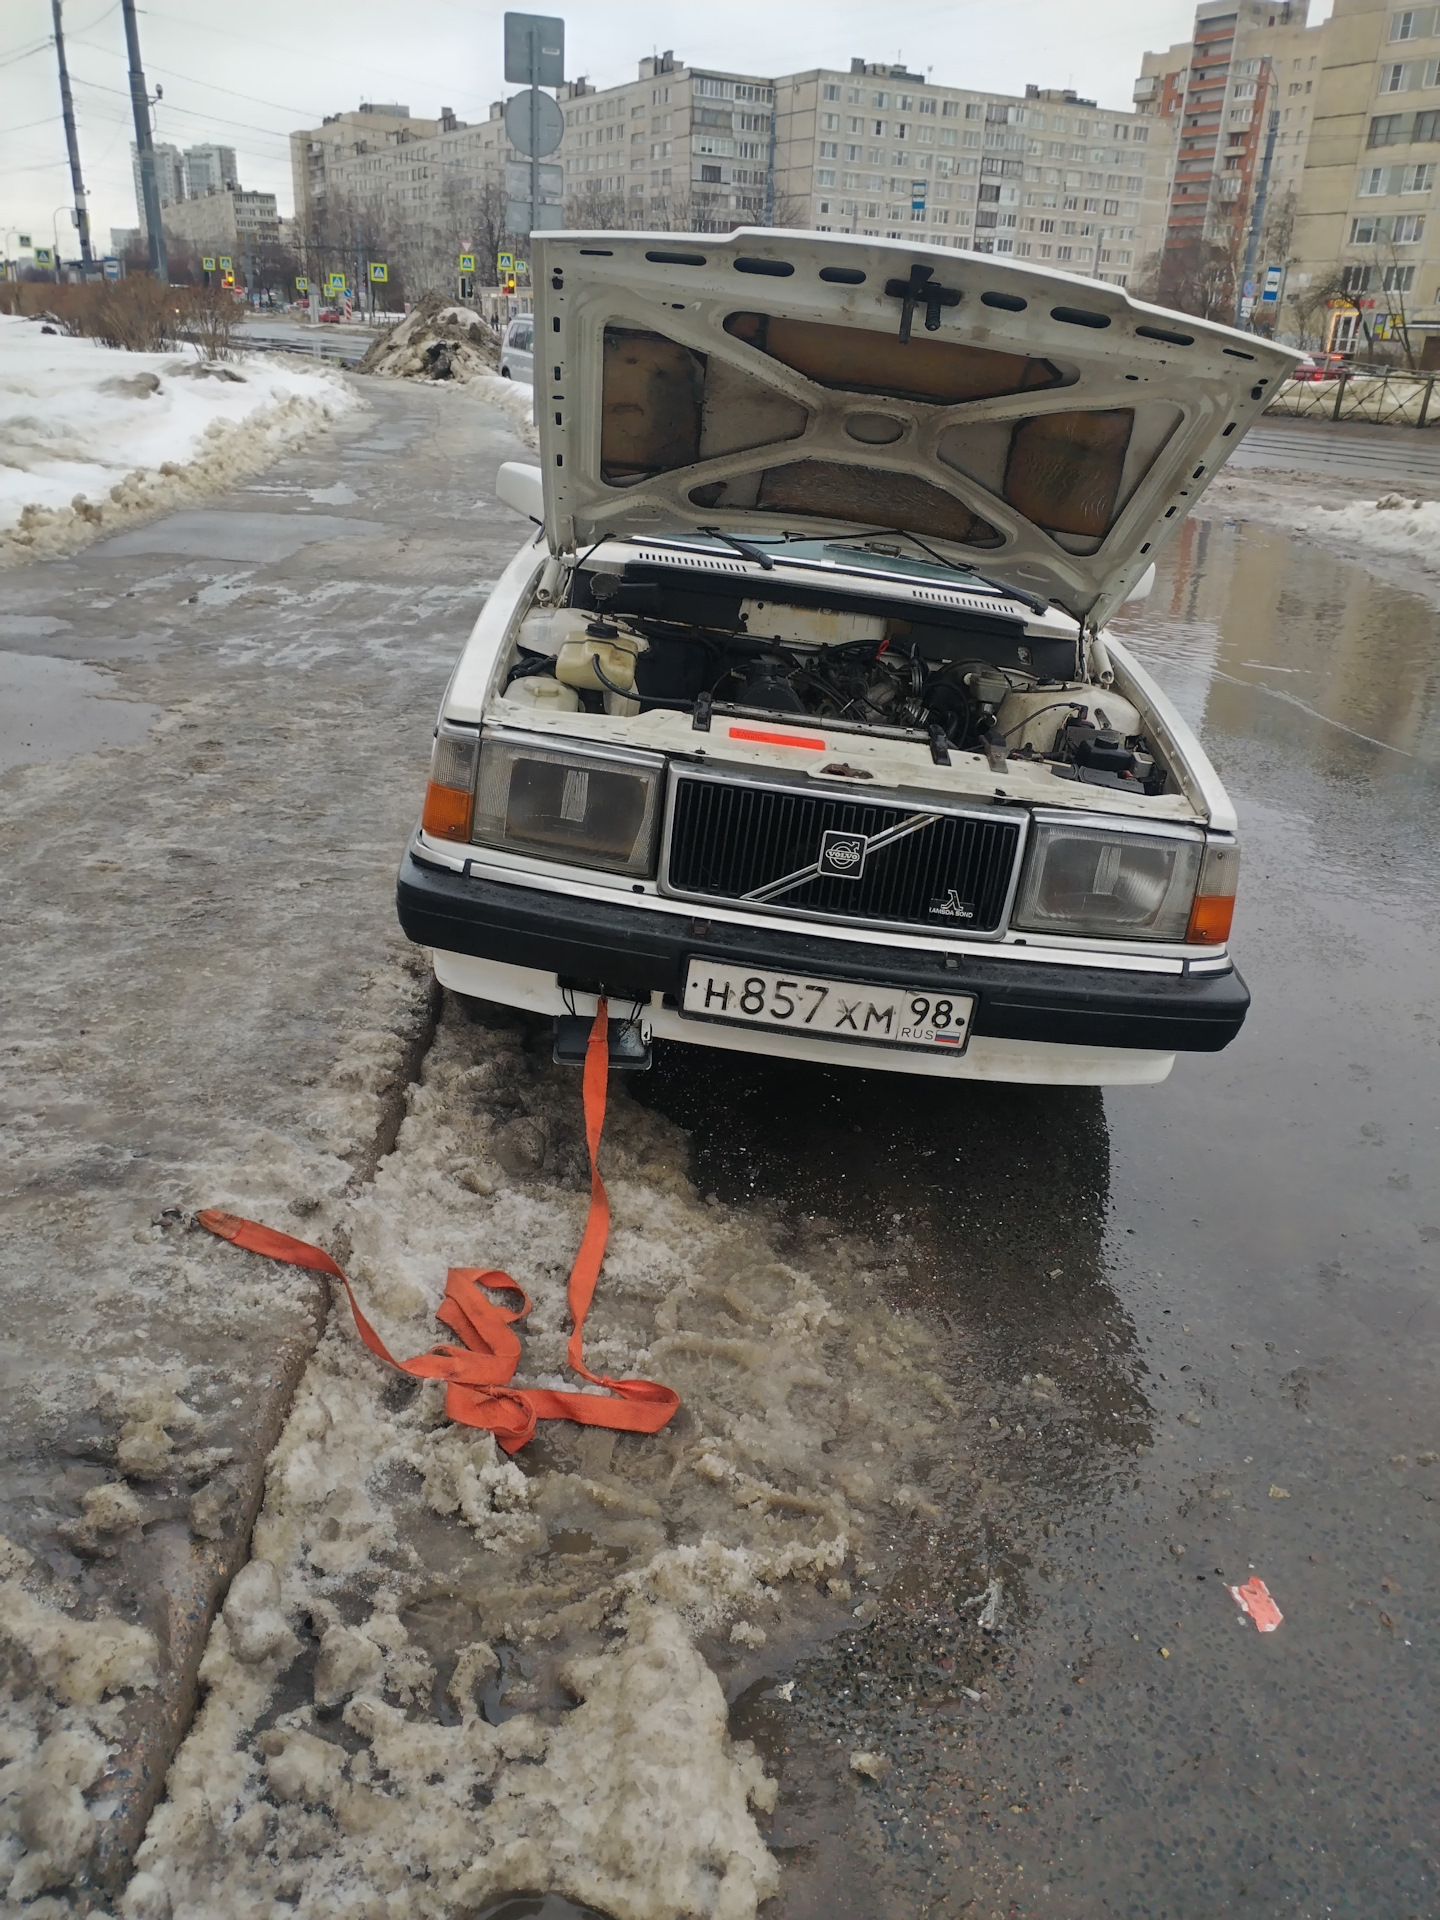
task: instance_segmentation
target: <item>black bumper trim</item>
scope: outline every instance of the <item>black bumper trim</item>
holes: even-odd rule
[[[895,943],[878,947],[810,933],[706,920],[702,909],[692,917],[579,898],[429,867],[407,850],[397,883],[397,907],[402,930],[417,944],[604,985],[613,992],[679,997],[687,958],[698,953],[726,963],[977,996],[973,1035],[1035,1042],[1167,1052],[1213,1052],[1226,1046],[1243,1024],[1251,997],[1239,974],[1144,974],[1007,959],[1001,954],[948,956]]]

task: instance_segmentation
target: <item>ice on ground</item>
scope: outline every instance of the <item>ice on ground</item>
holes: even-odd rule
[[[729,1737],[723,1693],[702,1652],[761,1649],[809,1591],[832,1603],[893,1523],[897,1486],[915,1495],[954,1466],[937,1435],[954,1408],[920,1325],[884,1303],[874,1249],[827,1233],[820,1269],[784,1256],[778,1219],[701,1200],[688,1179],[684,1136],[613,1083],[602,1159],[616,1225],[585,1339],[596,1372],[663,1379],[681,1392],[683,1409],[660,1435],[630,1436],[548,1422],[530,1448],[506,1461],[489,1435],[446,1423],[440,1383],[417,1383],[377,1365],[338,1306],[274,1455],[243,1590],[217,1621],[202,1667],[205,1704],[174,1765],[123,1909],[128,1920],[271,1916],[280,1901],[305,1918],[338,1912],[451,1920],[509,1892],[554,1890],[625,1920],[749,1920],[779,1882],[756,1820],[775,1793],[753,1751]],[[522,1382],[565,1381],[566,1282],[585,1216],[589,1181],[577,1074],[550,1064],[547,1032],[489,1009],[477,1017],[449,999],[395,1149],[369,1188],[338,1206],[326,1224],[351,1243],[346,1267],[383,1340],[401,1356],[429,1348],[449,1265],[504,1267],[536,1302],[523,1327]],[[523,1180],[506,1174],[496,1150],[518,1115],[535,1121],[544,1155]]]
[[[93,1851],[98,1816],[83,1796],[103,1774],[118,1739],[124,1696],[155,1685],[158,1647],[149,1631],[110,1616],[77,1620],[49,1602],[54,1597],[73,1604],[74,1593],[48,1593],[53,1584],[25,1550],[0,1536],[0,1884],[8,1913],[52,1889],[66,1887]]]
[[[199,497],[259,470],[306,436],[362,403],[355,389],[339,372],[271,357],[245,356],[227,364],[199,362],[192,355],[113,351],[94,340],[44,332],[34,320],[0,315],[0,566],[73,550],[150,514]]]
[[[477,392],[504,412],[513,428],[532,447],[538,444],[534,423],[533,387],[498,375],[499,338],[474,310],[454,303],[445,295],[433,289],[422,297],[407,317],[374,342],[360,364],[359,372],[389,377],[456,383],[472,393]]]

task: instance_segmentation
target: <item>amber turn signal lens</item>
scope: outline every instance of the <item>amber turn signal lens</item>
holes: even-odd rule
[[[1218,896],[1199,895],[1194,900],[1186,937],[1189,943],[1221,945],[1229,939],[1235,904],[1234,895]]]
[[[465,843],[470,840],[474,795],[468,790],[462,791],[430,781],[427,786],[422,815],[422,828],[425,833],[434,838]]]

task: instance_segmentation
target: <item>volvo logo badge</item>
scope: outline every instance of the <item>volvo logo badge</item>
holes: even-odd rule
[[[851,879],[859,878],[863,873],[867,849],[867,838],[864,834],[834,830],[822,832],[818,864],[819,874],[823,877]]]

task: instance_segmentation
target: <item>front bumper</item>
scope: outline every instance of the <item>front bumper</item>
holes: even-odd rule
[[[678,1006],[687,959],[697,954],[741,966],[937,992],[973,993],[976,1000],[971,1047],[982,1041],[1140,1052],[1158,1056],[1221,1050],[1243,1024],[1251,996],[1238,973],[1134,973],[1006,958],[1002,952],[957,954],[859,943],[827,933],[746,925],[648,909],[637,902],[614,905],[433,868],[407,852],[399,872],[397,902],[400,923],[409,939],[438,951],[556,977],[562,988],[649,1000],[657,994],[671,1010]],[[870,1065],[880,1049],[854,1049]]]

